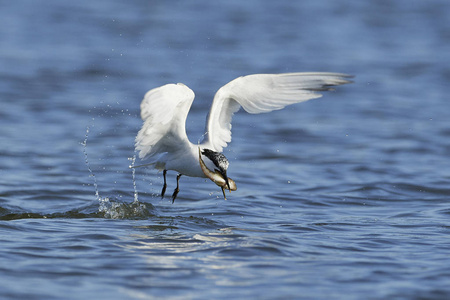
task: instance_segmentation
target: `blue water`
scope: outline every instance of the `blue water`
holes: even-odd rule
[[[113,1],[20,1],[2,1],[0,13],[0,240],[0,298],[7,299],[446,299],[450,298],[450,108],[448,90],[450,79],[450,2],[446,0],[340,1]],[[186,127],[193,143],[201,137],[208,108],[216,89],[241,74],[328,71],[355,74],[355,83],[337,88],[322,98],[263,115],[236,114],[233,123],[233,143],[224,151],[231,164],[228,172],[239,188],[223,200],[219,187],[204,179],[181,177],[179,197],[173,205],[169,196],[161,200],[162,173],[140,167],[134,175],[128,167],[134,158],[133,140],[140,127],[139,104],[146,91],[165,83],[183,82],[197,93]],[[168,172],[168,194],[175,187],[175,172]]]

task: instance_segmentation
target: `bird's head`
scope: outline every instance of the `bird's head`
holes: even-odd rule
[[[212,161],[216,168],[215,171],[219,172],[223,177],[225,181],[228,188],[229,190],[230,188],[227,175],[227,171],[229,164],[229,162],[225,155],[221,153],[208,149],[203,149],[202,154],[204,155]]]
[[[226,187],[229,191],[233,191],[237,189],[235,182],[230,178],[229,179],[227,175],[227,171],[229,164],[227,159],[224,154],[208,149],[199,150],[199,160],[202,170],[205,175],[219,186],[221,187],[223,192]],[[202,158],[202,154],[208,158],[214,164],[215,168],[214,172],[208,169],[204,162]],[[224,196],[226,200],[226,198],[224,192]]]

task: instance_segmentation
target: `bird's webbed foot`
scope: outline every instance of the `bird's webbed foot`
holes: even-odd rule
[[[172,204],[173,204],[178,194],[179,190],[179,180],[182,175],[183,174],[178,174],[177,177],[177,185],[172,195]]]

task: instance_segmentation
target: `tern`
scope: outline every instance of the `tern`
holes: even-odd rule
[[[351,74],[319,72],[311,73],[254,74],[236,78],[219,89],[216,93],[213,100],[206,120],[205,133],[202,141],[197,144],[190,142],[187,136],[185,127],[186,119],[195,96],[194,92],[182,83],[168,84],[149,90],[145,95],[140,105],[141,117],[144,122],[135,139],[135,148],[141,160],[148,160],[145,164],[134,167],[151,166],[163,172],[164,182],[160,196],[164,197],[167,185],[166,176],[168,169],[178,172],[176,179],[177,185],[172,195],[173,204],[179,192],[179,180],[182,175],[194,177],[208,178],[221,187],[225,199],[225,189],[232,191],[236,190],[236,184],[227,174],[229,162],[222,152],[231,140],[231,127],[232,116],[242,107],[247,113],[254,114],[265,113],[284,108],[285,106],[321,97],[319,92],[333,90],[334,86],[350,83]]]

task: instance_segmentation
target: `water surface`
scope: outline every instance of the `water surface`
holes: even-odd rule
[[[3,3],[1,11],[0,86],[0,297],[6,299],[142,299],[155,298],[188,299],[448,299],[450,292],[449,241],[450,119],[448,96],[450,45],[449,1],[340,2],[323,0],[312,3],[287,1],[267,2],[251,1],[206,2],[82,1],[72,3],[23,1]],[[229,173],[239,187],[223,201],[219,187],[203,179],[182,177],[179,196],[174,205],[169,197],[161,200],[162,174],[141,167],[134,175],[128,167],[132,162],[134,138],[141,125],[139,103],[147,90],[169,82],[183,82],[195,91],[196,97],[187,122],[188,135],[194,143],[201,137],[208,108],[215,91],[230,80],[246,74],[293,72],[300,71],[333,71],[356,75],[354,84],[341,87],[322,98],[263,115],[236,114],[233,123],[233,141],[224,153],[231,162]],[[168,172],[168,194],[175,186],[175,172]]]

